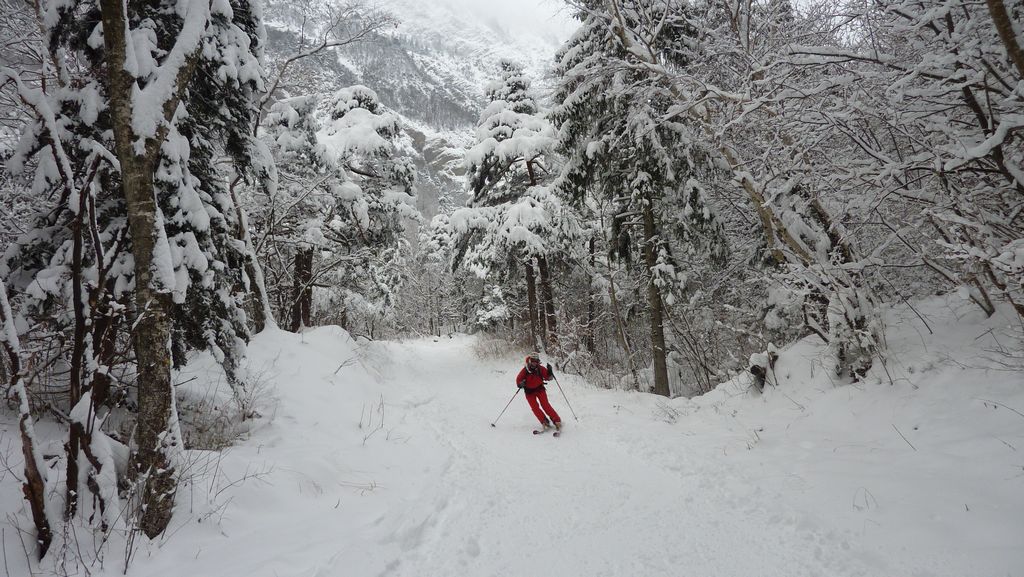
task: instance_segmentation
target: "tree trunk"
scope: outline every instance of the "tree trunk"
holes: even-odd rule
[[[121,168],[135,263],[135,307],[137,316],[134,345],[138,366],[138,394],[139,412],[137,428],[137,453],[135,457],[135,471],[145,478],[142,498],[143,508],[139,526],[148,537],[154,538],[165,529],[171,517],[177,482],[171,454],[180,449],[180,441],[169,426],[176,421],[171,378],[171,357],[169,347],[171,321],[172,297],[167,288],[157,286],[153,277],[154,256],[157,240],[157,208],[154,196],[152,169],[142,162],[125,162],[122,154]]]
[[[609,296],[617,328],[617,332],[621,345],[625,352],[628,366],[632,376],[634,386],[638,391],[640,387],[640,382],[634,360],[632,348],[625,327],[625,322],[621,314],[621,311],[616,293],[614,275],[609,270]]]
[[[643,252],[648,275],[647,290],[650,320],[650,328],[654,374],[654,393],[666,397],[671,395],[668,379],[663,318],[664,313],[662,299],[658,288],[655,283],[654,271],[657,265],[657,247],[656,230],[652,203],[651,199],[646,199],[643,208],[643,229],[644,235]]]
[[[1019,77],[1024,77],[1024,52],[1017,40],[1017,33],[1015,33],[1007,8],[1002,0],[986,0],[987,7],[996,29],[1002,41],[1010,59],[1013,63],[1018,73]]]
[[[540,255],[537,259],[541,286],[540,305],[536,304],[535,286],[534,282],[529,281],[529,290],[533,295],[533,304],[531,304],[531,321],[536,314],[537,320],[534,324],[540,328],[540,337],[539,342],[534,332],[534,341],[542,344],[547,352],[557,349],[557,323],[546,257]],[[531,186],[538,185],[532,160],[527,160],[526,164]],[[527,266],[529,278],[534,276],[533,265],[533,258]]]
[[[543,312],[545,320],[546,331],[545,335],[546,337],[545,341],[549,352],[558,350],[557,318],[553,295],[552,284],[550,276],[548,263],[546,257],[542,256],[538,258],[541,287],[541,295],[543,303]]]
[[[86,485],[92,494],[93,502],[100,511],[101,523],[101,530],[105,532],[109,529],[108,517],[106,512],[109,504],[97,480],[103,473],[104,462],[93,452],[93,437],[97,432],[97,422],[102,423],[102,419],[97,419],[99,412],[108,400],[112,381],[107,370],[92,371],[90,381],[83,390],[90,393],[90,405],[85,422],[72,421],[70,428],[71,439],[78,442],[79,456],[85,456],[89,469]],[[118,315],[104,298],[95,307],[92,322],[92,341],[94,349],[93,357],[97,366],[108,367],[112,365],[116,354]],[[109,283],[108,294],[112,294],[113,283]]]
[[[13,319],[13,314],[8,301],[5,286],[0,279],[0,342],[8,356],[11,368],[9,389],[14,391],[19,404],[19,428],[21,437],[25,479],[22,486],[23,495],[29,504],[32,517],[37,532],[38,558],[43,559],[52,541],[52,524],[48,518],[45,503],[46,480],[44,476],[47,470],[41,454],[35,444],[34,427],[28,395],[21,377],[21,362],[20,345]]]
[[[93,321],[93,343],[96,348],[95,355],[99,366],[108,367],[113,364],[116,353],[118,318],[107,302],[103,302],[97,309],[97,313]],[[104,405],[109,397],[112,380],[108,371],[97,371],[92,373],[92,380],[89,386],[94,404],[98,407]]]
[[[79,192],[79,207],[73,224],[72,277],[72,305],[75,323],[70,366],[69,385],[69,415],[73,412],[83,393],[84,359],[86,352],[86,340],[88,333],[85,314],[85,297],[82,280],[83,256],[83,223],[86,213],[87,201],[90,193],[87,189]],[[76,512],[78,503],[79,460],[81,441],[81,435],[75,427],[70,427],[66,450],[65,503],[64,520],[70,520]]]
[[[42,560],[51,544],[53,535],[51,525],[45,512],[45,489],[46,483],[42,473],[45,469],[45,464],[42,460],[38,450],[34,444],[34,430],[31,416],[28,410],[28,399],[22,383],[14,386],[19,388],[20,404],[22,408],[19,420],[19,426],[22,442],[22,454],[25,464],[25,480],[22,487],[23,495],[29,503],[33,521],[37,530],[36,542],[39,548],[38,558]],[[21,379],[17,375],[14,379]]]
[[[68,435],[68,441],[65,447],[66,458],[65,501],[64,518],[67,522],[73,517],[77,509],[78,499],[79,463],[82,441],[81,429],[72,423]],[[70,406],[74,408],[75,404]]]
[[[139,526],[148,537],[154,538],[166,528],[172,513],[177,484],[171,454],[180,449],[180,433],[174,425],[177,421],[171,378],[171,357],[169,348],[172,304],[171,287],[162,286],[161,279],[154,278],[154,271],[170,263],[156,263],[155,254],[164,231],[158,231],[159,219],[154,187],[154,166],[166,130],[158,131],[157,137],[146,141],[144,152],[136,151],[132,99],[137,86],[136,81],[125,69],[127,46],[124,4],[115,0],[101,0],[103,34],[110,88],[110,102],[116,153],[119,161],[133,251],[135,282],[135,320],[134,346],[138,367],[137,378],[139,411],[136,435],[137,451],[133,456],[133,470],[143,478]],[[165,102],[162,110],[165,122],[169,120],[177,106],[178,98],[174,96]],[[182,91],[191,73],[190,68],[182,67],[178,73],[176,91]]]
[[[539,349],[540,340],[538,331],[537,298],[535,283],[535,271],[532,257],[530,257],[525,264],[525,268],[528,300],[528,314],[530,325],[530,333],[532,346]]]
[[[310,248],[303,248],[296,253],[294,259],[292,303],[291,331],[296,332],[301,328],[311,326],[312,289],[311,285],[312,279],[312,269],[314,249]]]
[[[260,332],[268,325],[276,327],[277,326],[266,288],[262,267],[258,261],[249,231],[248,220],[246,214],[239,201],[236,189],[236,184],[242,180],[240,175],[229,186],[232,201],[235,207],[237,223],[237,239],[245,245],[245,274],[249,281],[248,289],[252,295],[251,311],[256,332]]]
[[[588,285],[588,320],[585,341],[586,350],[592,355],[596,354],[595,335],[597,299],[597,295],[592,282]],[[592,237],[589,242],[589,247],[590,265],[592,270],[596,269],[596,240]]]

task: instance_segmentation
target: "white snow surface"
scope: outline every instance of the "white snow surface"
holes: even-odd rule
[[[358,342],[338,327],[322,327],[299,335],[267,329],[250,344],[250,375],[261,374],[270,386],[261,407],[264,416],[246,440],[223,453],[217,474],[200,474],[179,493],[176,513],[166,536],[139,546],[128,576],[310,577],[535,576],[584,577],[747,577],[754,576],[1003,577],[1024,576],[1024,414],[1024,378],[1003,365],[1020,361],[1000,354],[1001,331],[1013,322],[1009,312],[989,318],[954,297],[916,304],[934,334],[907,308],[888,311],[888,374],[877,365],[871,382],[854,385],[831,382],[825,347],[810,339],[783,349],[763,395],[742,375],[698,399],[666,399],[643,393],[598,389],[574,375],[555,373],[579,418],[577,422],[557,386],[549,386],[549,398],[567,425],[561,438],[530,434],[536,422],[520,394],[494,428],[490,425],[514,393],[522,356],[478,357],[476,337],[458,335],[401,342]],[[0,513],[29,528],[18,485],[9,473],[0,480]],[[218,383],[210,359],[199,359],[175,378],[195,391]],[[88,568],[93,576],[122,574],[123,541],[115,534],[106,563]],[[10,575],[28,575],[14,530],[4,532]],[[2,424],[5,447],[17,433],[14,419],[8,414]]]

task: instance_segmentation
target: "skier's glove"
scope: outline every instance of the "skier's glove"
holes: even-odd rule
[[[524,389],[526,385],[526,381],[524,380],[517,382],[517,387],[521,389]]]
[[[549,362],[546,366],[546,367],[548,374],[549,380],[554,378],[554,375],[552,367],[550,363]]]

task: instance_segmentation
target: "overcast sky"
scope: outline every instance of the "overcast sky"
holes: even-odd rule
[[[560,0],[440,0],[458,10],[468,12],[481,19],[486,19],[494,22],[502,28],[512,32],[538,32],[557,35],[563,41],[569,37],[575,27],[564,2]],[[435,3],[439,0],[429,0]]]
[[[528,27],[543,22],[569,28],[571,19],[566,8],[565,3],[558,0],[518,0],[506,1],[484,0],[449,0],[455,5],[480,14],[494,17],[512,27]]]

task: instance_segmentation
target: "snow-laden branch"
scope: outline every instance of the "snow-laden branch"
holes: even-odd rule
[[[23,83],[18,72],[8,67],[0,67],[0,86],[12,81],[15,85],[19,96],[25,104],[33,109],[38,115],[50,136],[49,145],[57,162],[58,168],[65,187],[65,193],[68,199],[68,208],[76,213],[79,204],[76,200],[77,190],[75,184],[74,169],[61,140],[61,132],[54,112],[42,89],[31,89]]]
[[[366,14],[362,3],[357,1],[346,5],[331,15],[320,36],[317,43],[310,47],[299,51],[285,58],[278,68],[274,78],[259,104],[259,110],[253,130],[257,134],[262,119],[280,84],[285,77],[290,66],[299,61],[316,55],[326,50],[343,47],[365,41],[384,28],[396,24],[397,20],[391,14],[378,12]],[[354,31],[339,37],[331,37],[345,24],[355,20],[360,24]]]
[[[7,295],[6,287],[0,278],[0,343],[9,357],[11,368],[11,387],[19,403],[19,426],[21,435],[25,472],[23,492],[29,503],[37,533],[38,553],[40,559],[45,555],[51,542],[55,516],[49,510],[46,503],[47,480],[46,473],[48,469],[37,444],[29,399],[22,375],[21,350],[13,313]]]
[[[179,0],[176,8],[183,22],[174,44],[160,63],[156,65],[154,56],[160,52],[155,37],[149,30],[130,30],[128,19],[124,18],[127,54],[125,61],[125,70],[146,83],[143,87],[134,87],[132,98],[132,128],[138,140],[135,145],[137,154],[144,154],[149,140],[158,139],[158,126],[162,123],[169,122],[177,106],[178,101],[197,58],[206,29],[210,20],[210,0]]]

